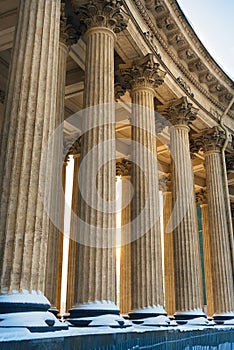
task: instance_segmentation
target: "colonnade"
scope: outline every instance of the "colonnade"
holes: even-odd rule
[[[51,305],[53,311],[58,303],[59,283],[55,281],[61,274],[61,226],[57,228],[51,218],[61,223],[61,190],[57,192],[62,176],[62,134],[50,143],[50,137],[64,118],[64,98],[66,63],[69,46],[78,40],[78,34],[82,35],[86,45],[86,56],[84,102],[85,113],[82,120],[81,155],[75,161],[75,178],[79,174],[79,181],[74,180],[73,208],[78,217],[73,218],[73,229],[77,242],[70,243],[68,290],[71,323],[76,326],[84,325],[83,316],[88,323],[95,317],[110,314],[112,322],[120,325],[125,322],[116,303],[116,237],[115,182],[116,170],[114,90],[114,53],[117,34],[126,28],[128,20],[121,10],[121,1],[106,2],[95,0],[82,6],[78,0],[70,1],[81,23],[81,33],[77,33],[68,23],[59,0],[20,0],[19,14],[10,72],[1,147],[1,171],[0,176],[1,206],[0,212],[1,232],[0,250],[1,268],[0,273],[1,283],[0,306],[2,313],[14,313],[18,311],[35,311],[39,327],[48,326],[48,322],[59,328],[64,328],[48,310]],[[167,312],[175,315],[176,320],[199,318],[206,319],[202,307],[198,236],[193,173],[189,145],[190,124],[196,119],[198,112],[185,96],[158,107],[158,111],[168,123],[170,136],[171,168],[171,190],[164,193],[166,206],[164,213],[164,269],[162,259],[162,238],[160,224],[159,187],[155,124],[154,100],[157,89],[164,81],[165,74],[152,53],[129,64],[119,66],[119,83],[124,91],[129,90],[132,103],[131,127],[132,131],[131,168],[129,176],[133,190],[132,202],[124,208],[122,215],[124,249],[122,247],[121,276],[121,309],[133,319],[155,318],[154,324],[161,322],[168,324]],[[209,243],[205,244],[207,261],[211,251],[215,259],[212,263],[212,274],[207,264],[206,278],[212,285],[210,289],[210,307],[217,320],[234,318],[233,276],[231,251],[223,190],[223,173],[221,163],[222,132],[215,128],[195,138],[205,155],[208,213],[203,206],[203,220],[205,236],[209,230]],[[123,180],[124,195],[130,197]],[[173,216],[168,224],[170,209]],[[165,281],[165,294],[163,287],[163,277]]]

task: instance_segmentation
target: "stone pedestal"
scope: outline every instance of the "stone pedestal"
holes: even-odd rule
[[[131,180],[134,192],[131,204],[131,234],[132,238],[131,251],[132,291],[132,310],[129,314],[132,319],[140,318],[153,317],[166,314],[164,307],[162,265],[162,255],[159,200],[158,178],[157,155],[155,129],[154,103],[155,89],[163,82],[164,74],[159,68],[159,64],[155,63],[153,55],[149,54],[141,60],[135,62],[131,65],[120,65],[120,71],[123,79],[123,83],[130,92],[132,100],[132,116],[131,120],[132,128],[132,152],[131,157],[132,163],[131,176]],[[157,318],[154,323],[157,324]]]
[[[48,300],[44,297],[46,256],[48,239],[48,232],[43,229],[43,210],[45,189],[49,180],[47,151],[42,146],[46,145],[48,138],[55,124],[56,114],[56,99],[58,62],[60,0],[54,0],[49,2],[45,0],[27,0],[19,2],[19,12],[10,73],[1,148],[1,197],[0,228],[1,284],[0,307],[2,313],[29,311],[35,312],[35,327],[30,324],[30,319],[23,324],[29,328],[37,330],[46,329],[67,328],[60,324],[52,314],[46,312],[50,305]],[[5,325],[4,315],[1,315],[1,327]]]
[[[170,123],[170,140],[172,183],[173,209],[171,227],[173,234],[175,277],[175,287],[176,309],[175,318],[178,320],[184,320],[197,317],[205,316],[202,310],[202,300],[200,270],[200,262],[198,258],[199,248],[197,221],[195,205],[194,186],[193,171],[190,157],[189,140],[189,129],[188,125],[196,118],[196,111],[186,98],[182,98],[170,104],[159,108],[159,111],[167,118]]]
[[[79,279],[79,286],[76,297],[76,306],[70,310],[71,322],[76,325],[83,325],[79,318],[85,316],[89,317],[90,322],[92,317],[105,314],[112,314],[114,324],[119,325],[115,315],[119,315],[119,308],[115,305],[116,297],[116,268],[115,235],[116,222],[115,207],[115,128],[114,83],[114,49],[116,38],[116,33],[122,31],[126,26],[120,7],[121,2],[110,1],[107,6],[105,2],[96,0],[82,4],[77,0],[71,1],[84,29],[84,39],[86,43],[86,58],[84,104],[85,111],[82,125],[81,156],[79,178],[79,186],[80,190],[78,204],[78,213],[80,219],[78,223],[78,257],[79,261],[77,274]]]
[[[215,127],[202,134],[194,136],[198,147],[204,151],[205,155],[206,178],[207,186],[207,196],[209,213],[210,246],[212,254],[212,276],[213,286],[214,316],[215,322],[223,322],[232,319],[234,323],[234,296],[233,275],[230,243],[227,222],[227,217],[224,197],[223,176],[228,176],[222,172],[221,148],[225,140],[225,133],[217,127]]]

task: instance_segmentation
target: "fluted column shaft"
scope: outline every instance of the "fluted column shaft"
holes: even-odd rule
[[[126,314],[131,311],[131,280],[132,276],[131,271],[131,228],[130,222],[131,220],[131,208],[130,204],[131,198],[131,194],[130,177],[128,176],[122,178],[122,200],[121,223],[121,244],[120,267],[120,310],[122,314]]]
[[[208,205],[206,204],[201,204],[202,216],[202,232],[204,251],[204,258],[205,278],[206,292],[207,308],[207,312],[208,316],[212,316],[214,313],[213,293],[214,294],[212,279],[212,272],[213,268],[211,251],[210,242],[209,220],[209,214]]]
[[[51,180],[47,187],[46,191],[48,198],[48,204],[50,216],[49,218],[46,212],[45,214],[44,212],[43,219],[44,230],[48,231],[48,241],[47,256],[46,273],[45,294],[48,298],[54,307],[56,303],[56,284],[57,278],[58,256],[59,234],[61,230],[61,202],[64,197],[62,186],[62,181],[63,133],[64,111],[65,91],[66,69],[66,64],[68,52],[68,47],[61,39],[61,34],[60,34],[58,67],[59,66],[57,87],[56,110],[55,129],[57,128],[55,135],[50,142],[50,149],[49,149],[51,160],[50,164]]]
[[[213,286],[214,296],[214,312],[217,314],[233,311],[234,309],[233,280],[233,276],[231,256],[230,245],[228,235],[227,219],[226,215],[224,195],[221,159],[221,151],[217,149],[215,150],[208,150],[205,154],[206,177],[207,183],[207,195],[209,211],[209,220],[210,240],[211,250],[213,258],[212,267]]]
[[[71,215],[70,228],[69,250],[68,253],[68,264],[67,287],[67,291],[66,306],[67,312],[75,303],[75,298],[77,294],[79,283],[79,276],[77,271],[78,267],[79,261],[77,254],[77,244],[76,237],[78,225],[78,183],[79,161],[79,156],[74,156],[74,165],[73,182]]]
[[[58,256],[57,260],[56,277],[56,301],[55,305],[58,310],[60,310],[61,300],[62,277],[63,254],[63,250],[64,232],[64,222],[65,202],[66,181],[66,172],[67,162],[63,162],[62,175],[62,189],[61,204],[61,208],[60,213],[61,223],[59,235],[58,240]]]
[[[200,277],[200,268],[198,256],[199,251],[199,247],[195,206],[193,174],[189,146],[189,126],[180,124],[170,128],[170,147],[172,159],[172,178],[173,208],[173,226],[175,226],[173,232],[175,275],[176,310],[179,312],[189,311],[195,309],[201,310],[202,305]]]
[[[95,209],[99,202],[95,197],[97,193],[107,202],[113,202],[115,198],[115,126],[114,97],[114,53],[115,35],[113,31],[107,28],[100,28],[97,27],[89,29],[86,33],[85,38],[87,47],[86,52],[86,72],[84,98],[84,106],[87,108],[94,106],[91,110],[87,110],[83,124],[84,135],[82,136],[81,147],[81,166],[79,180],[79,185],[90,201],[89,203],[79,194],[78,211],[80,217],[86,224],[79,223],[77,231],[87,238],[86,245],[79,245],[78,254],[80,263],[78,267],[79,287],[76,301],[79,303],[84,303],[107,300],[115,302],[116,298],[116,271],[115,253],[112,247],[112,231],[115,226],[115,213],[108,213],[101,203],[97,209]],[[87,167],[82,165],[82,161],[86,155],[88,156]],[[96,172],[96,167],[97,163],[104,165],[104,167]],[[100,147],[96,154],[90,152],[96,146]],[[110,230],[110,236],[107,235],[107,230]],[[96,184],[92,183],[96,180]],[[85,265],[82,261],[86,261]]]
[[[171,216],[172,212],[172,192],[164,191],[163,194],[163,210],[164,244],[164,279],[165,301],[165,306],[167,311],[169,315],[173,315],[176,311],[175,306],[175,292],[174,261],[173,237],[173,233],[167,231],[167,225]]]
[[[10,293],[14,290],[19,292],[26,291],[44,291],[47,236],[47,232],[42,232],[42,199],[40,195],[45,189],[45,179],[42,175],[45,169],[47,155],[42,156],[42,144],[47,143],[49,131],[55,123],[55,115],[58,57],[60,0],[49,1],[26,0],[19,3],[19,15],[11,67],[6,105],[4,130],[3,130],[1,162],[1,177],[2,183],[1,190],[1,235],[2,239],[1,244],[1,293]]]
[[[163,290],[162,267],[161,234],[159,218],[159,196],[158,181],[157,154],[155,132],[154,105],[154,89],[150,87],[134,88],[131,93],[133,107],[132,112],[132,138],[133,142],[132,151],[132,175],[131,179],[134,191],[131,207],[132,223],[132,231],[134,240],[132,243],[131,257],[132,277],[132,309],[141,309],[145,307],[151,307],[155,305],[163,306]],[[143,211],[147,201],[148,210]],[[147,169],[147,174],[143,174],[145,169]],[[135,235],[138,231],[139,235]],[[138,217],[138,220],[133,220]],[[144,146],[148,151],[143,148]]]
[[[129,317],[136,318],[141,317],[156,316],[160,314],[165,314],[164,307],[162,265],[162,255],[159,198],[157,153],[155,129],[154,98],[156,88],[163,83],[165,73],[159,68],[159,64],[155,62],[154,54],[149,54],[141,59],[135,61],[131,64],[121,65],[118,77],[120,85],[125,89],[129,90],[132,100],[132,114],[131,118],[132,132],[132,147],[131,158],[132,162],[131,175],[131,180],[133,188],[133,195],[131,203],[131,246],[132,302],[132,311]]]

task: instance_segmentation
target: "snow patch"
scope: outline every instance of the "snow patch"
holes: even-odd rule
[[[113,326],[117,327],[127,325],[127,322],[121,316],[108,314],[106,315],[105,315],[94,317],[92,321],[90,322],[89,327],[96,326]]]
[[[167,317],[163,315],[159,315],[161,316],[147,318],[142,320],[143,321],[145,321],[140,325],[147,326],[166,326],[170,325],[170,319]]]
[[[0,327],[22,327],[47,326],[61,326],[62,323],[51,313],[49,312],[21,312],[17,313],[0,314]]]
[[[46,304],[50,305],[50,303],[46,297],[39,291],[40,292],[34,291],[30,292],[26,290],[23,290],[22,293],[16,292],[18,291],[13,291],[12,294],[4,294],[0,295],[0,303],[25,303],[42,304]]]
[[[209,325],[210,322],[206,319],[208,318],[202,317],[198,317],[187,321],[187,325],[198,325],[200,326],[205,325],[203,326]]]

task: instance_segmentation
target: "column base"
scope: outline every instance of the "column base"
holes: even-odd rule
[[[163,307],[159,305],[155,306],[151,306],[145,307],[141,309],[137,309],[132,311],[128,314],[130,319],[133,320],[138,320],[140,319],[156,317],[162,315],[167,316],[167,314]]]
[[[52,313],[48,311],[50,304],[46,297],[42,294],[36,293],[37,292],[31,293],[25,292],[23,293],[18,293],[12,294],[0,295],[0,328],[26,328],[32,332],[48,332],[68,329],[67,325],[59,321]]]
[[[166,326],[170,325],[170,320],[167,316],[166,312],[162,306],[158,305],[159,306],[155,306],[151,307],[151,306],[143,308],[144,309],[134,310],[129,313],[129,317],[132,322],[133,323],[142,325],[146,325],[153,326],[153,325],[158,326]]]
[[[200,309],[195,309],[191,310],[178,312],[177,311],[174,315],[175,320],[179,325],[182,324],[204,325],[207,325],[209,322],[205,313]]]
[[[71,316],[67,320],[72,326],[81,327],[92,327],[101,326],[120,327],[124,327],[129,326],[129,322],[124,319],[124,318],[120,316],[120,311],[118,307],[112,302],[106,301],[95,301],[97,302],[92,302],[84,304],[76,304],[73,308],[69,310]]]
[[[215,314],[213,315],[213,319],[215,323],[215,324],[222,325],[234,325],[234,311],[232,312],[228,312],[219,314]]]
[[[59,311],[55,306],[51,306],[48,310],[50,312],[54,315],[56,316],[54,317],[57,317],[59,313]]]

